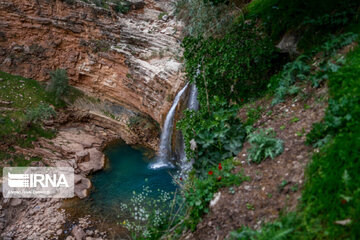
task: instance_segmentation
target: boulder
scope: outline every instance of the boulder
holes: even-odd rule
[[[22,200],[18,198],[13,198],[12,200],[11,198],[10,205],[13,207],[19,206],[22,202]]]
[[[81,240],[85,239],[86,235],[85,233],[80,227],[76,226],[75,226],[72,231],[72,233],[76,240]]]
[[[88,151],[86,150],[82,150],[84,151],[80,151],[75,154],[76,156],[76,162],[79,163],[86,162],[90,161],[90,155]]]
[[[91,187],[91,181],[88,179],[78,174],[74,175],[74,185],[75,183],[74,189],[75,195],[79,197],[81,199],[86,198],[84,197],[88,196],[89,190]]]
[[[78,166],[81,171],[86,175],[97,171],[102,169],[104,167],[105,163],[105,155],[101,152],[95,148],[88,149],[88,151],[90,156],[90,160],[86,162],[79,163]]]

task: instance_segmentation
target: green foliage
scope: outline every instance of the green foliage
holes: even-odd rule
[[[324,235],[329,239],[358,239],[360,236],[360,217],[360,190],[359,186],[360,178],[358,173],[360,170],[360,163],[358,159],[360,155],[360,132],[359,123],[348,131],[342,127],[338,128],[339,132],[336,137],[323,147],[320,153],[316,154],[313,159],[307,170],[307,178],[302,197],[302,203],[304,210],[304,220],[307,225],[307,231],[313,235],[315,239],[322,239]],[[344,220],[349,218],[352,222],[346,226],[337,225],[333,222],[340,220]]]
[[[220,188],[228,186],[237,186],[244,181],[248,180],[248,178],[244,176],[242,172],[236,173],[231,173],[235,166],[232,158],[226,160],[221,163],[216,167],[208,169],[207,175],[204,179],[195,178],[186,186],[185,193],[185,197],[187,206],[190,210],[189,216],[185,219],[185,223],[191,230],[195,230],[197,224],[201,218],[203,214],[208,212],[209,210],[208,206],[214,195]]]
[[[32,146],[31,142],[36,140],[39,137],[44,137],[49,138],[54,135],[52,131],[45,130],[38,124],[32,124],[29,128],[27,120],[26,112],[34,106],[45,105],[45,106],[49,105],[62,106],[63,102],[57,103],[54,95],[47,92],[44,87],[40,85],[37,81],[16,76],[2,72],[0,72],[0,76],[3,80],[0,83],[0,100],[10,103],[4,106],[0,102],[0,106],[10,109],[8,110],[4,110],[0,118],[0,142],[27,147]]]
[[[248,16],[252,18],[257,18],[261,19],[267,31],[273,39],[278,40],[287,32],[290,30],[297,33],[300,38],[300,46],[304,47],[308,46],[312,47],[313,44],[323,40],[323,37],[330,33],[336,33],[343,27],[357,20],[359,4],[357,1],[347,0],[342,1],[334,0],[320,0],[316,1],[310,0],[295,0],[291,1],[285,0],[255,0],[250,3],[248,7]]]
[[[273,105],[282,102],[286,95],[295,94],[297,93],[298,89],[294,84],[298,81],[306,80],[310,72],[310,66],[305,62],[309,58],[303,54],[294,61],[285,65],[283,68],[282,72],[277,75],[275,75],[271,81],[272,83],[268,86],[270,87],[274,82],[278,84],[278,86],[275,91],[275,95],[272,103]]]
[[[212,38],[206,39],[189,37],[184,39],[183,46],[185,49],[184,56],[186,60],[186,70],[188,79],[195,82],[199,91],[199,100],[201,106],[208,106],[215,95],[225,99],[230,103],[231,101],[239,103],[249,98],[255,97],[260,95],[267,85],[266,78],[269,74],[269,70],[271,67],[271,60],[274,52],[274,48],[268,38],[264,34],[260,34],[261,30],[255,25],[250,22],[245,24],[234,24],[231,32],[220,38]]]
[[[256,132],[253,132],[248,135],[248,140],[251,146],[248,150],[248,159],[253,162],[258,163],[269,157],[274,158],[279,155],[283,152],[283,141],[274,137],[276,137],[276,134],[273,129],[268,129],[264,131],[264,130],[261,129]]]
[[[66,70],[62,69],[58,69],[50,73],[51,79],[49,84],[47,90],[52,93],[59,99],[65,95],[68,91],[69,88],[68,83],[68,78]]]
[[[286,96],[296,94],[301,90],[296,84],[303,81],[310,81],[314,87],[318,87],[322,81],[327,80],[330,73],[339,71],[340,66],[344,64],[344,60],[335,55],[338,50],[356,40],[359,35],[351,33],[346,33],[339,36],[331,36],[324,44],[319,47],[314,49],[311,55],[315,53],[321,53],[316,57],[322,60],[314,63],[313,64],[311,56],[305,55],[301,55],[296,60],[285,65],[279,74],[273,76],[268,87],[274,91],[275,95],[272,104],[274,105],[283,101]],[[312,66],[317,67],[312,69]]]
[[[285,216],[281,217],[281,219],[273,223],[269,223],[265,225],[258,231],[245,227],[231,233],[229,240],[275,240],[296,239],[294,235],[301,225],[299,224],[301,223],[295,213],[290,213]]]
[[[326,143],[334,136],[342,132],[349,132],[358,125],[358,119],[360,119],[360,108],[359,104],[360,100],[360,68],[358,67],[360,63],[360,51],[358,48],[356,51],[350,54],[347,58],[347,64],[341,68],[336,72],[329,75],[330,80],[329,85],[330,93],[332,97],[329,101],[329,106],[326,112],[326,114],[322,122],[314,124],[313,129],[307,136],[307,142],[310,144],[314,144],[318,147]]]
[[[263,108],[260,106],[255,107],[257,108],[253,107],[248,108],[247,113],[246,112],[247,117],[246,122],[243,124],[246,126],[252,126],[259,118],[260,120],[261,115],[263,111]]]
[[[122,0],[118,0],[113,2],[115,5],[114,10],[117,12],[121,12],[119,13],[125,14],[129,12],[131,8],[131,2]]]
[[[26,120],[29,125],[39,123],[43,120],[46,120],[52,117],[56,114],[54,109],[50,106],[45,104],[41,104],[36,107],[28,110],[27,109],[26,116]]]
[[[309,142],[320,148],[319,152],[313,156],[313,160],[309,165],[306,172],[306,179],[297,218],[287,224],[278,225],[282,220],[267,224],[260,231],[255,231],[245,228],[232,234],[233,239],[254,239],[258,240],[265,239],[360,239],[360,233],[360,207],[360,190],[359,186],[360,178],[360,163],[357,159],[360,155],[360,127],[359,123],[360,115],[359,103],[360,99],[360,49],[358,48],[353,52],[348,54],[345,65],[337,71],[332,72],[328,75],[330,95],[329,106],[322,122],[314,124],[313,129],[307,136]],[[283,180],[279,186],[279,190],[289,183]],[[293,185],[290,190],[297,191],[299,186]],[[329,46],[330,54],[334,53]],[[289,213],[286,218],[293,215]]]
[[[167,15],[167,12],[161,12],[158,16],[158,20],[162,20],[163,16]]]
[[[245,137],[245,133],[241,122],[237,117],[238,106],[228,107],[226,102],[217,99],[215,104],[212,105],[213,112],[210,113],[206,111],[185,111],[185,117],[177,123],[178,128],[181,130],[184,136],[186,147],[186,152],[189,159],[194,158],[195,159],[194,168],[200,176],[206,176],[206,169],[217,164],[218,163],[223,160],[236,155],[241,149]],[[196,147],[191,147],[191,142],[196,143]]]

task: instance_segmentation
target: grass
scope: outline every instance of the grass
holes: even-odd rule
[[[8,104],[0,103],[1,110],[0,121],[1,122],[0,129],[0,140],[10,141],[15,139],[21,143],[27,143],[32,140],[35,140],[37,136],[51,137],[52,135],[50,132],[46,131],[41,127],[37,125],[30,128],[26,128],[26,110],[33,108],[42,103],[47,103],[59,107],[65,106],[63,102],[57,104],[54,96],[46,92],[44,86],[40,85],[37,81],[1,72],[0,71],[0,76],[3,80],[0,83],[0,100],[6,102],[11,102]],[[29,137],[25,142],[13,133],[24,134]]]
[[[358,48],[347,56],[347,64],[337,72],[330,76],[329,86],[330,94],[332,104],[328,108],[325,119],[322,123],[330,132],[331,139],[324,145],[319,153],[315,155],[312,162],[307,169],[307,180],[303,194],[304,216],[305,222],[309,224],[309,231],[318,238],[326,237],[330,239],[360,239],[360,175],[358,174],[360,170],[360,128],[359,124],[360,110],[360,49]],[[343,220],[350,219],[351,223],[345,226],[335,224],[335,221]],[[337,118],[336,123],[340,122],[342,123],[334,125],[333,118]],[[334,108],[338,108],[338,111],[334,111]]]
[[[64,107],[65,103],[60,100],[57,104],[55,96],[45,91],[45,87],[38,82],[34,80],[12,75],[4,72],[0,72],[0,79],[1,77],[0,86],[0,141],[10,146],[32,147],[32,142],[38,139],[39,137],[52,138],[56,133],[52,130],[45,129],[39,124],[33,124],[29,127],[26,122],[26,111],[37,106],[42,103],[51,105],[55,107]],[[16,154],[12,151],[8,149],[6,150],[0,150],[0,158],[4,163],[10,165],[25,166],[37,159],[31,159],[27,160],[24,156]]]

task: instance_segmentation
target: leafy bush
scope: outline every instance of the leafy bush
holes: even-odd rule
[[[243,124],[246,126],[252,126],[256,121],[260,119],[261,115],[264,110],[261,106],[259,106],[255,107],[257,108],[253,107],[248,108],[247,113],[246,112],[247,117],[246,122]]]
[[[122,0],[116,0],[118,1],[114,1],[115,5],[114,10],[117,12],[122,12],[120,13],[125,14],[129,12],[131,8],[131,2]]]
[[[249,98],[255,97],[260,95],[267,85],[266,77],[269,75],[269,70],[271,67],[271,59],[273,58],[274,48],[269,40],[265,35],[261,34],[261,30],[255,25],[250,22],[245,24],[234,24],[232,30],[222,38],[210,38],[206,40],[202,38],[195,38],[189,37],[184,39],[183,46],[185,49],[184,56],[186,60],[186,69],[188,80],[195,81],[199,92],[199,100],[201,106],[208,106],[210,101],[216,96],[226,99],[228,103],[233,102],[240,103]]]
[[[48,105],[46,104],[39,104],[37,107],[29,109],[26,113],[26,120],[28,124],[29,125],[38,123],[42,121],[42,120],[46,120],[50,118],[56,114],[54,109]]]
[[[231,173],[235,166],[232,158],[226,160],[221,164],[220,162],[217,167],[212,168],[208,168],[207,176],[204,179],[194,178],[192,182],[189,182],[190,185],[186,186],[185,193],[184,195],[186,200],[185,203],[186,203],[190,213],[188,217],[186,217],[185,222],[186,226],[190,228],[191,230],[195,230],[197,224],[201,218],[203,214],[208,212],[209,210],[208,206],[214,195],[219,189],[223,187],[236,185],[237,186],[244,181],[248,180],[248,178],[244,176],[242,172],[236,173]]]
[[[279,155],[283,152],[283,141],[279,139],[275,138],[276,134],[274,130],[270,128],[270,129],[265,130],[265,131],[261,129],[256,132],[250,133],[248,136],[248,140],[251,146],[252,147],[248,149],[248,160],[256,163],[260,163],[263,160],[269,157],[274,158]]]
[[[358,34],[346,33],[335,37],[336,36],[332,36],[322,45],[314,49],[311,54],[319,53],[317,57],[322,60],[318,62],[312,63],[310,56],[304,54],[300,56],[294,61],[289,63],[284,66],[282,71],[278,74],[273,76],[268,87],[271,89],[275,89],[275,95],[272,104],[274,105],[282,102],[287,95],[297,94],[300,89],[296,85],[297,82],[301,82],[306,80],[311,82],[314,87],[318,87],[322,81],[327,80],[330,73],[337,72],[344,63],[343,58],[337,58],[336,53],[339,49],[351,43],[358,38]],[[316,66],[312,70],[312,66]]]
[[[283,101],[284,97],[287,95],[291,95],[298,92],[298,88],[294,84],[298,81],[302,81],[307,79],[310,72],[310,66],[305,62],[309,58],[303,54],[294,61],[285,65],[281,73],[277,75],[275,75],[271,81],[279,84],[275,91],[275,95],[272,104],[274,105]],[[271,85],[268,86],[271,87]]]
[[[68,83],[68,78],[66,70],[62,69],[58,69],[50,73],[51,79],[49,84],[47,88],[47,90],[55,94],[55,96],[59,99],[65,95],[68,91],[69,88]]]
[[[194,165],[193,165],[198,174],[205,177],[207,173],[206,170],[211,166],[216,166],[220,161],[236,155],[241,150],[245,136],[245,132],[240,121],[237,117],[237,111],[238,107],[234,106],[230,107],[227,106],[226,102],[218,100],[217,104],[211,105],[214,110],[212,113],[205,111],[201,111],[197,112],[193,111],[185,111],[185,117],[177,123],[178,128],[181,129],[185,139],[186,151],[188,159],[195,159]],[[195,143],[196,147],[190,145],[194,145]]]

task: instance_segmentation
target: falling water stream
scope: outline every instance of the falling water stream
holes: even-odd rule
[[[186,90],[188,86],[188,82],[184,88],[180,90],[176,96],[172,105],[166,117],[160,140],[160,144],[159,149],[157,160],[156,162],[150,165],[150,168],[155,169],[157,168],[168,167],[172,165],[169,160],[171,151],[171,137],[173,132],[174,118],[176,108],[183,94]]]
[[[185,174],[192,168],[192,161],[188,161],[183,151],[180,161],[180,168],[174,168],[170,162],[171,152],[171,137],[173,133],[174,119],[176,108],[185,91],[190,87],[188,108],[192,110],[197,110],[199,106],[197,99],[197,90],[195,85],[186,84],[177,94],[171,107],[166,117],[162,133],[158,155],[153,158],[151,153],[146,149],[127,145],[122,142],[108,146],[104,152],[108,158],[107,167],[101,171],[93,175],[91,179],[93,185],[89,197],[80,201],[76,199],[66,201],[63,206],[74,219],[81,217],[86,213],[91,214],[92,220],[98,224],[97,228],[107,231],[113,239],[122,239],[129,234],[125,228],[117,223],[131,218],[128,212],[122,212],[119,206],[123,203],[129,203],[136,192],[137,193],[141,192],[143,186],[148,186],[153,190],[153,194],[148,198],[158,198],[159,191],[164,191],[172,194],[178,186],[173,184],[171,175],[175,175],[177,170]],[[69,225],[64,233],[66,235],[70,234],[75,222],[69,222]]]
[[[181,143],[182,145],[180,155],[180,165],[181,173],[180,173],[183,178],[186,178],[187,174],[191,169],[193,164],[193,159],[189,160],[187,158],[185,152],[185,143],[183,138]],[[197,111],[199,108],[199,103],[197,98],[198,94],[198,91],[196,86],[194,82],[190,87],[190,91],[188,103],[188,109],[191,110]]]

